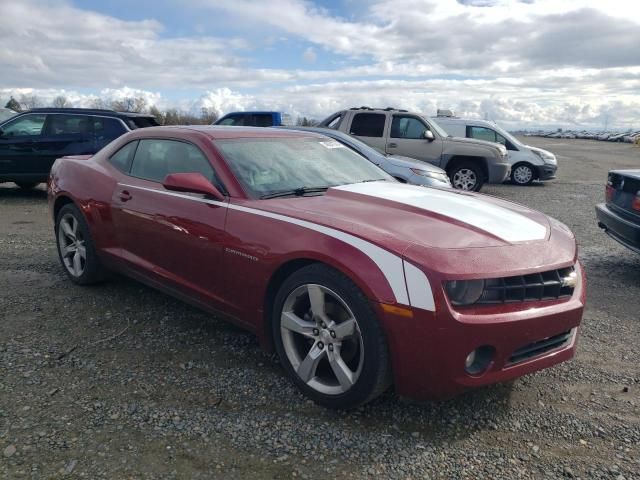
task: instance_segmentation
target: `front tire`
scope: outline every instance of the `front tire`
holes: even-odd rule
[[[455,164],[448,172],[453,188],[466,191],[473,191],[478,192],[482,188],[484,181],[484,176],[481,168],[473,162],[464,161]]]
[[[385,391],[391,383],[390,360],[384,332],[369,301],[357,286],[347,277],[326,265],[314,264],[298,270],[283,283],[275,298],[272,323],[272,331],[275,347],[285,371],[305,395],[317,403],[332,409],[350,409],[370,401]]]
[[[514,184],[523,186],[530,185],[533,181],[535,176],[533,166],[527,163],[521,163],[514,165],[511,174],[511,180]]]
[[[56,217],[55,229],[56,243],[60,261],[68,277],[75,283],[81,285],[87,285],[96,283],[104,279],[105,271],[98,259],[86,220],[80,210],[73,204],[67,204],[61,208]]]

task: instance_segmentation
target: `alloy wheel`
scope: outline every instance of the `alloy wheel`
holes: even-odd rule
[[[85,242],[77,220],[74,215],[67,213],[60,220],[58,227],[58,242],[63,263],[68,272],[75,277],[80,277],[84,273],[87,257]]]
[[[364,351],[362,335],[357,321],[348,305],[338,294],[320,284],[305,284],[292,291],[285,300],[281,314],[280,331],[284,350],[295,373],[306,384],[318,392],[328,395],[341,395],[353,387],[361,374],[364,362]]]
[[[521,184],[526,184],[531,181],[533,176],[533,172],[530,167],[525,165],[521,165],[515,168],[513,173],[513,177],[516,183]]]
[[[452,181],[454,188],[469,191],[474,190],[477,183],[477,178],[476,174],[473,170],[466,168],[461,168],[455,172]]]

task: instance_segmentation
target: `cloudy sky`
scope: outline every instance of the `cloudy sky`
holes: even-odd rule
[[[35,94],[46,102],[63,93],[75,106],[88,106],[98,96],[109,100],[140,94],[161,108],[174,107],[196,111],[205,106],[223,112],[246,109],[282,109],[294,115],[321,119],[337,110],[352,106],[395,106],[434,115],[437,108],[451,108],[460,116],[488,118],[510,127],[640,128],[640,2],[633,0],[335,0],[100,0],[0,0],[0,102],[5,103],[11,95]]]

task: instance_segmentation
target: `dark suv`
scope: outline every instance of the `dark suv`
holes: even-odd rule
[[[46,181],[52,165],[57,158],[68,155],[94,154],[110,142],[126,132],[139,128],[159,125],[151,115],[106,110],[71,108],[40,108],[21,113],[5,121],[0,124],[0,182],[12,181],[22,188],[31,188],[41,182]]]

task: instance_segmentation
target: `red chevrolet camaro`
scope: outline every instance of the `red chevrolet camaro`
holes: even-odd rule
[[[60,260],[71,281],[86,285],[101,280],[107,270],[119,271],[209,311],[224,312],[239,325],[255,333],[266,349],[275,348],[287,373],[307,396],[328,407],[349,408],[369,401],[393,384],[398,394],[419,399],[448,397],[470,388],[515,378],[572,358],[585,300],[584,272],[578,261],[575,237],[562,223],[523,206],[479,194],[401,184],[340,143],[314,133],[235,127],[162,127],[137,130],[121,137],[92,157],[66,157],[55,161],[47,188]]]

